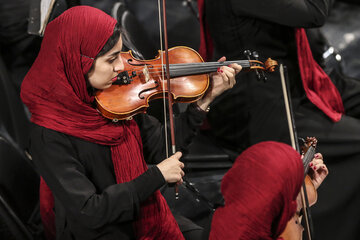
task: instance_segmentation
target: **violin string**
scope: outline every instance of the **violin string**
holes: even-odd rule
[[[182,68],[187,69],[192,68],[196,69],[197,68],[207,68],[220,67],[225,65],[226,64],[221,64],[217,63],[213,64],[205,63],[207,64],[202,63],[198,64],[199,63],[188,63],[186,64],[170,64],[170,67],[173,69]],[[247,62],[242,63],[236,62],[243,67],[250,67],[250,64]],[[158,67],[160,68],[166,66],[164,65],[159,64],[155,64],[153,65],[145,65],[147,66],[154,67]],[[229,64],[231,64],[230,62]]]
[[[198,67],[200,66],[194,66],[194,64],[170,64],[170,71],[172,72],[176,72],[176,71],[180,73],[181,72],[191,71],[196,73],[197,72],[201,73],[203,71],[216,71],[217,67],[221,66],[223,65],[207,65],[201,66],[201,68]],[[156,74],[159,73],[163,73],[163,71],[159,70],[151,70],[147,72]],[[142,70],[127,70],[127,72],[134,72],[138,74],[138,73],[142,73]],[[250,65],[248,64],[241,64],[241,66],[245,68],[250,67]],[[153,66],[162,66],[159,64],[157,65],[150,65]]]
[[[306,176],[307,173],[309,168],[309,164],[313,158],[313,157],[315,153],[315,148],[311,146],[310,147],[304,156],[303,162],[304,168],[304,172]]]
[[[187,67],[192,66],[196,67],[203,66],[220,66],[229,65],[233,63],[237,63],[243,66],[250,66],[250,62],[247,60],[237,60],[239,61],[234,61],[216,62],[207,62],[183,63],[178,63],[170,64],[170,66],[185,66]],[[164,64],[149,64],[147,65],[146,63],[143,65],[159,67],[164,66]]]

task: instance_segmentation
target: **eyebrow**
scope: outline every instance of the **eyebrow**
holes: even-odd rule
[[[110,57],[114,57],[120,53],[122,51],[118,51],[114,52],[107,56],[110,58]]]

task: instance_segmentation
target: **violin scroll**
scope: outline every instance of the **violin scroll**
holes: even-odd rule
[[[274,72],[276,67],[277,65],[278,67],[278,63],[277,61],[270,58],[268,58],[265,62],[265,70],[269,72]]]
[[[306,153],[310,148],[311,147],[315,149],[317,145],[318,140],[314,137],[307,137],[306,140],[302,139],[303,141],[303,145],[301,151],[302,149],[301,153],[302,155],[306,154]]]
[[[267,79],[264,73],[265,71],[270,72],[274,72],[276,67],[278,65],[277,61],[273,60],[270,58],[267,59],[265,63],[259,61],[259,56],[257,52],[255,50],[252,54],[250,50],[246,50],[245,49],[244,54],[248,60],[250,65],[249,70],[254,70],[259,80],[261,79],[265,81],[267,80]],[[251,58],[252,57],[256,60],[252,60]],[[259,71],[259,70],[261,70],[261,75]]]
[[[270,58],[268,58],[264,63],[258,60],[249,60],[250,66],[250,70],[260,70],[268,72],[274,72],[276,67],[278,66],[278,62],[277,61]]]

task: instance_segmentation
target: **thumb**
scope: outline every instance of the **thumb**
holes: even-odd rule
[[[177,152],[173,155],[176,159],[180,159],[182,155],[182,153],[181,152]]]
[[[226,61],[226,57],[225,56],[221,57],[218,61],[218,62],[222,62]]]

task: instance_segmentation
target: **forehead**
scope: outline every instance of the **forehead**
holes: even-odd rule
[[[104,55],[112,55],[114,53],[118,52],[122,50],[122,45],[123,45],[122,41],[122,37],[120,35],[119,39],[112,49],[111,49]]]

